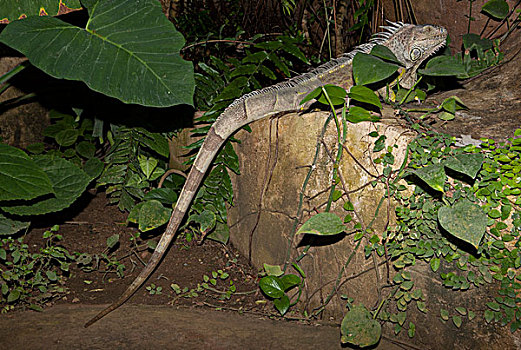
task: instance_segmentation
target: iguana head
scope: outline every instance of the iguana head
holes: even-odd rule
[[[404,24],[399,22],[397,23],[390,23],[390,26],[383,26],[388,32],[383,32],[381,38],[385,40],[382,44],[390,49],[405,68],[405,72],[400,81],[400,85],[406,88],[412,87],[416,81],[416,71],[421,63],[427,58],[436,52],[437,50],[445,45],[447,36],[447,30],[441,26],[431,25],[420,25]]]

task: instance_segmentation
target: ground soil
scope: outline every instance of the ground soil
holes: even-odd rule
[[[316,320],[312,323],[298,320],[299,315],[291,315],[284,320],[277,316],[271,304],[258,291],[258,275],[250,267],[246,259],[238,255],[232,247],[209,241],[201,245],[181,239],[174,244],[157,270],[145,285],[154,284],[163,288],[161,295],[152,295],[143,287],[125,305],[86,330],[83,326],[85,322],[110,303],[118,298],[136,276],[150,256],[150,250],[136,251],[130,238],[137,230],[125,224],[126,215],[109,204],[105,194],[90,190],[73,207],[57,216],[50,216],[37,223],[27,236],[27,243],[35,251],[43,244],[42,233],[54,224],[60,224],[59,232],[63,235],[62,245],[70,251],[97,254],[105,250],[107,238],[117,233],[120,237],[120,244],[113,253],[126,267],[123,279],[111,271],[107,272],[105,264],[101,264],[98,271],[86,272],[73,265],[66,283],[67,293],[58,297],[40,312],[19,309],[0,316],[0,344],[7,349],[121,349],[169,348],[184,349],[312,349],[319,348],[330,349],[341,348],[339,326],[326,320]],[[221,293],[203,292],[196,297],[178,299],[170,284],[175,283],[182,287],[195,288],[204,276],[220,269],[229,273],[230,277],[224,281],[219,281],[215,289],[225,291],[232,279],[238,291],[228,300],[220,300]],[[381,343],[383,349],[394,348],[393,344],[384,339]],[[149,239],[158,239],[152,234]]]

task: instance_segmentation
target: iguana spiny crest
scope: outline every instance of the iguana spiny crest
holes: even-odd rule
[[[123,304],[148,278],[157,266],[175,235],[213,159],[228,137],[243,126],[251,122],[277,113],[300,110],[315,102],[310,100],[303,106],[299,105],[303,97],[315,89],[326,84],[336,84],[348,89],[353,86],[352,75],[352,60],[357,52],[368,53],[377,44],[383,45],[389,48],[405,68],[399,83],[408,89],[416,82],[416,69],[428,57],[445,44],[447,32],[444,28],[432,25],[415,25],[390,22],[390,26],[384,26],[385,31],[375,35],[369,43],[358,46],[352,51],[309,72],[278,84],[249,93],[236,100],[219,116],[210,129],[189,173],[165,231],[147,265],[118,300],[85,324],[86,328]]]

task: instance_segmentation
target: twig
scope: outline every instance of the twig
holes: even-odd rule
[[[186,180],[187,176],[184,172],[183,172],[177,169],[169,169],[163,174],[159,182],[158,187],[159,188],[161,188],[163,183],[169,175],[173,174],[174,173],[183,176]]]
[[[350,151],[343,143],[342,146],[342,147],[354,161],[357,165],[361,167],[367,174],[374,178],[378,178],[378,176],[373,174],[364,167],[360,162]]]

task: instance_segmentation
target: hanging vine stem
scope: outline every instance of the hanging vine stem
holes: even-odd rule
[[[342,154],[342,149],[341,145],[345,142],[345,138],[347,131],[346,118],[345,113],[346,109],[349,104],[349,98],[347,98],[342,111],[342,133],[340,127],[340,123],[333,104],[325,88],[321,86],[322,92],[325,96],[331,109],[331,113],[326,124],[325,124],[318,142],[314,162],[316,161],[321,143],[324,143],[324,135],[328,124],[331,118],[334,118],[337,131],[338,149],[337,156],[334,161],[332,178],[335,179],[337,172],[338,165],[340,162]],[[333,197],[336,185],[334,180],[330,188],[330,192],[325,210],[325,212],[329,212],[333,201]],[[304,249],[301,255],[296,259],[297,263],[305,257],[311,246],[309,243]],[[310,177],[311,172],[314,168],[312,168],[308,174]],[[296,226],[294,226],[294,232],[296,232]],[[295,233],[291,236],[295,237]]]
[[[332,119],[332,115],[329,115],[325,122],[316,144],[316,149],[314,157],[312,162],[309,166],[309,170],[303,183],[302,188],[299,195],[299,201],[291,234],[288,238],[288,247],[285,261],[283,269],[284,273],[288,266],[291,253],[292,245],[297,231],[297,227],[300,221],[302,213],[302,207],[304,195],[306,189],[312,173],[316,167],[316,163],[320,152],[321,139],[322,140],[325,134],[327,127]],[[296,259],[297,262],[301,260],[309,248],[307,246],[302,256]]]
[[[376,276],[378,298],[377,305],[381,299],[381,291],[380,284],[381,278],[380,273],[378,269],[378,264],[375,250],[371,250],[371,254]],[[341,171],[338,166],[336,168],[338,177],[340,180],[343,189],[348,201],[352,203],[350,194],[348,193],[348,189],[345,181]],[[361,224],[364,234],[363,238],[367,241],[368,240],[365,234],[367,230],[363,221],[363,219],[354,206],[353,211],[359,223]],[[326,152],[331,159],[332,155],[324,141],[323,145]],[[342,146],[338,148],[342,151]],[[359,242],[363,241],[361,238]]]

